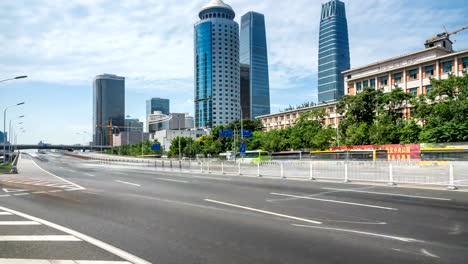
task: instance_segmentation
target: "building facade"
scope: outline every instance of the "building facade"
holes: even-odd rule
[[[345,87],[342,72],[346,70],[350,69],[350,59],[348,33],[345,4],[338,0],[332,0],[322,5],[319,37],[318,72],[318,100],[319,104],[326,102],[336,101],[343,96]]]
[[[133,131],[135,132],[139,132],[143,131],[144,123],[142,122],[137,118],[126,118],[125,121],[125,127],[123,130],[131,132]]]
[[[0,143],[6,143],[7,139],[6,141],[7,137],[7,133],[5,131],[5,133],[1,131],[0,132]]]
[[[145,141],[149,140],[149,133],[145,133],[142,131],[125,131],[118,134],[114,134],[113,137],[113,147],[118,146],[131,145],[138,144]]]
[[[248,119],[252,119],[258,116],[270,114],[270,103],[269,80],[268,63],[267,46],[265,20],[264,15],[256,12],[249,12],[241,17],[240,44],[240,76],[242,117]]]
[[[210,128],[219,125],[229,123],[240,118],[240,78],[239,55],[239,25],[234,21],[235,13],[232,8],[221,0],[213,0],[203,7],[199,13],[200,21],[195,24],[194,29],[194,69],[195,79],[194,92],[195,96],[194,100],[195,106],[195,127]]]
[[[344,72],[346,89],[345,94],[353,96],[359,93],[366,87],[378,89],[386,93],[398,88],[403,90],[416,96],[429,93],[432,88],[431,79],[446,79],[451,74],[462,77],[463,71],[468,70],[468,50],[456,52],[439,46],[435,46],[420,51],[405,55],[396,57],[349,70]],[[403,109],[403,113],[410,117],[410,109]]]
[[[149,133],[155,133],[162,130],[174,130],[193,129],[193,118],[187,113],[173,113],[169,115],[166,115],[159,111],[155,111],[152,115],[150,115],[148,120],[149,124]]]
[[[178,137],[189,137],[195,140],[202,136],[203,135],[208,135],[209,131],[208,130],[200,129],[193,129],[189,130],[164,130],[158,131],[155,133],[151,135],[151,139],[154,140],[158,140],[162,146],[164,151],[167,152],[169,151],[173,140]]]
[[[159,111],[163,113],[165,115],[169,115],[170,113],[170,101],[171,100],[162,98],[156,97],[154,98],[149,99],[146,101],[146,105],[147,131],[149,131],[148,119],[150,115],[154,113],[155,111]]]
[[[125,78],[109,74],[95,76],[93,83],[93,139],[94,145],[101,146],[108,146],[112,145],[112,131],[109,127],[111,122],[113,126],[124,127],[125,123]]]

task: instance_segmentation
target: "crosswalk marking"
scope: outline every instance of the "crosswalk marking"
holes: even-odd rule
[[[81,239],[71,235],[18,235],[16,236],[0,236],[0,241],[51,241],[81,241]]]
[[[41,225],[40,223],[33,221],[0,221],[0,226],[5,225]]]

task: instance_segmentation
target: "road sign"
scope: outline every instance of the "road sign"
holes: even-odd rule
[[[243,131],[242,129],[242,135],[240,135],[244,138],[251,138],[253,137],[253,133],[252,130],[248,130],[244,129]]]
[[[219,130],[219,137],[228,138],[232,138],[233,136],[233,130],[231,129],[223,129]]]
[[[238,152],[240,152],[240,156],[243,157],[245,156],[246,150],[246,144],[245,142],[241,142],[239,147],[240,151]]]
[[[159,144],[152,144],[151,148],[153,151],[157,151],[161,150],[161,145]]]

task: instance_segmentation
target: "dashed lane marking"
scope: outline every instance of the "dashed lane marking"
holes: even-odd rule
[[[11,213],[7,212],[0,212],[0,216],[3,215],[13,215]]]
[[[189,183],[188,181],[176,180],[172,179],[160,178],[155,178],[158,180],[173,182],[184,183]]]
[[[0,226],[11,225],[41,225],[40,223],[33,221],[0,221]]]
[[[59,260],[37,259],[14,259],[0,258],[0,264],[131,264],[130,262],[126,261],[102,261],[96,260],[98,261],[92,260],[65,260],[61,259]]]
[[[0,236],[0,241],[36,241],[34,242],[41,241],[81,241],[81,239],[71,235],[19,235],[17,236]]]
[[[399,209],[389,207],[385,207],[373,205],[357,203],[349,202],[334,200],[327,199],[315,198],[307,196],[302,196],[286,194],[278,193],[271,193],[269,194],[276,195],[290,197],[305,199],[312,200],[327,202],[342,204],[346,204],[348,205],[366,207],[379,209],[388,210],[397,210]]]
[[[124,181],[116,180],[114,181],[125,184],[134,186],[141,187],[141,185],[134,183]]]

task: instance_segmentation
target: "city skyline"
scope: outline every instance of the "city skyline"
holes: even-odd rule
[[[74,143],[83,141],[74,132],[93,129],[90,121],[92,94],[89,90],[89,84],[93,76],[102,72],[110,72],[127,77],[126,114],[145,120],[144,100],[156,94],[166,93],[173,103],[171,107],[177,112],[193,112],[193,67],[192,55],[193,37],[193,26],[198,10],[207,1],[190,2],[183,8],[171,6],[170,1],[155,22],[153,14],[159,14],[158,4],[128,4],[129,15],[114,20],[116,25],[89,26],[118,15],[119,4],[111,5],[70,1],[39,7],[32,4],[26,8],[15,8],[15,3],[1,3],[5,10],[12,10],[5,14],[6,20],[2,26],[5,30],[6,39],[0,52],[2,73],[5,77],[27,74],[29,79],[2,84],[0,88],[6,92],[0,99],[0,106],[13,101],[27,101],[26,105],[13,110],[10,114],[26,114],[25,123],[27,143],[36,143],[40,140],[51,141],[55,143]],[[355,1],[346,1],[352,59],[351,63],[353,67],[422,49],[425,39],[443,31],[444,24],[450,30],[462,26],[467,8],[462,1],[453,1],[449,4],[435,1],[414,1],[410,3],[377,1]],[[231,0],[230,3],[239,15],[253,10],[265,14],[267,20],[271,82],[272,112],[306,101],[315,101],[318,45],[318,22],[309,17],[320,17],[320,3],[310,4],[310,1],[298,1],[293,3],[272,5],[267,0],[256,3]],[[456,50],[467,49],[468,37],[465,32],[454,36]],[[160,31],[156,26],[168,19],[173,23],[171,28]],[[8,17],[21,9],[20,22]],[[74,102],[77,106],[68,108],[62,101]],[[385,17],[385,19],[374,19],[371,26],[367,21],[371,17]],[[284,21],[283,14],[295,14]],[[24,18],[33,13],[36,20]],[[57,17],[62,18],[64,23],[56,24]],[[376,36],[368,32],[385,32]],[[47,117],[47,126],[43,125],[43,118]],[[413,27],[406,27],[409,18]],[[68,122],[70,116],[74,116],[74,122]],[[100,41],[91,42],[89,38]],[[398,45],[392,40],[398,39]],[[86,41],[94,45],[85,45]],[[30,34],[29,30],[38,31]]]

